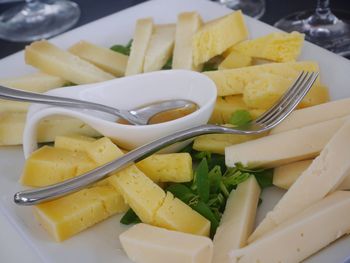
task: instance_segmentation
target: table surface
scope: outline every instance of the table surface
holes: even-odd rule
[[[28,244],[24,242],[13,227],[9,224],[4,216],[0,214],[0,225],[1,239],[5,239],[10,242],[1,242],[2,246],[0,248],[0,259],[7,259],[7,263],[17,262],[24,257],[26,258],[26,263],[38,263],[40,260],[32,251]],[[116,12],[136,4],[143,2],[143,0],[101,0],[97,1],[93,0],[76,0],[80,7],[82,12],[81,18],[77,24],[76,27],[80,26],[97,19]],[[281,0],[266,0],[266,11],[261,20],[267,23],[272,24],[278,20],[278,19],[296,11],[314,8],[316,1],[294,0],[283,1]],[[0,59],[20,50],[28,43],[13,43],[0,40]],[[346,0],[332,0],[331,3],[333,8],[350,12],[350,1]],[[10,7],[17,4],[0,4],[0,13]],[[16,243],[16,247],[12,246]]]
[[[100,1],[92,0],[75,0],[79,5],[82,11],[81,18],[75,27],[78,27],[87,23],[116,12],[139,3],[144,2],[144,0],[98,0]],[[261,20],[269,24],[273,24],[281,18],[293,12],[315,8],[316,0],[266,0],[266,11]],[[16,43],[0,40],[0,59],[18,51],[23,49],[27,43]],[[331,4],[332,8],[350,12],[350,0],[331,0]],[[12,6],[20,4],[18,3],[14,3],[10,4],[0,4],[0,13]]]

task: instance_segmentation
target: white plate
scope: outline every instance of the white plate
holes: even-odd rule
[[[53,241],[34,219],[30,207],[17,207],[12,202],[13,193],[22,187],[17,183],[23,164],[23,155],[20,147],[1,147],[0,152],[0,206],[1,210],[21,236],[44,262],[113,262],[126,263],[130,262],[122,251],[117,235],[127,228],[119,224],[119,216],[115,216],[95,226],[60,244]],[[66,48],[78,41],[84,39],[100,45],[108,47],[117,43],[126,43],[132,36],[136,18],[151,16],[154,17],[156,23],[166,23],[175,22],[178,12],[197,10],[205,20],[211,19],[226,14],[229,10],[207,0],[153,0],[104,18],[64,34],[51,40],[62,48]],[[349,61],[311,44],[306,42],[301,59],[306,60],[315,60],[320,64],[322,81],[330,88],[332,100],[350,96],[349,79],[350,65]],[[310,262],[342,262],[350,253],[350,238],[343,238],[306,261]],[[6,77],[19,75],[33,71],[30,67],[24,65],[23,51],[0,60],[0,77]],[[272,187],[266,191],[263,196],[264,201],[257,218],[261,219],[268,209],[271,209],[283,192]],[[257,37],[277,30],[261,22],[248,18],[247,21],[252,37]],[[5,237],[0,233],[0,247],[7,247],[18,248],[12,252],[17,254],[15,259],[27,259],[25,253],[21,255],[21,250],[13,237]],[[0,255],[1,262],[9,262],[10,258],[4,258]],[[0,228],[7,227],[3,221]]]

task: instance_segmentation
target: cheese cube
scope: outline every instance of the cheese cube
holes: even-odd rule
[[[164,229],[144,224],[137,224],[126,231],[119,236],[120,241],[129,258],[136,263],[187,263],[210,263],[212,259],[212,251],[213,247],[212,242],[209,238]]]
[[[144,62],[147,49],[153,32],[153,18],[146,18],[137,20],[136,27],[134,33],[133,40],[125,74],[126,76],[131,75],[142,73],[143,71]]]
[[[93,138],[77,134],[72,134],[74,135],[58,136],[56,137],[54,143],[55,148],[60,148],[70,150],[76,152],[84,152],[87,148],[93,142],[97,140]]]
[[[241,163],[246,166],[255,167],[275,167],[296,161],[309,159],[317,156],[334,135],[336,131],[340,129],[347,119],[345,118],[336,119],[311,125],[277,134],[267,136],[256,140],[230,146],[225,149],[225,153],[226,165],[232,167],[237,163]]]
[[[157,182],[188,182],[193,179],[192,160],[191,155],[187,153],[174,153],[172,154],[155,154],[141,161],[136,164],[139,169],[149,177],[152,181]]]
[[[309,125],[334,119],[350,115],[350,98],[346,98],[346,99],[331,101],[320,105],[316,105],[312,107],[298,110],[294,111],[280,124],[273,129],[269,133],[274,134],[302,127]]]
[[[319,71],[319,68],[316,62],[306,61],[300,62],[274,63],[263,64],[241,68],[222,70],[204,72],[205,76],[206,75],[214,81],[217,87],[218,92],[217,96],[226,96],[231,95],[242,94],[245,90],[246,86],[250,83],[258,79],[262,79],[267,78],[272,75],[277,75],[282,78],[296,79],[301,71]],[[315,81],[315,86],[319,85],[319,78]]]
[[[210,118],[209,123],[218,124],[222,124],[229,123],[229,121],[233,113],[238,110],[247,110],[251,115],[254,119],[256,118],[264,112],[264,110],[256,109],[250,107],[246,105],[247,104],[243,101],[243,97],[240,95],[232,95],[234,96],[219,97],[218,96],[215,104],[214,109]]]
[[[120,194],[111,186],[100,186],[81,190],[72,194],[63,197],[55,200],[36,205],[34,211],[37,218],[40,223],[56,241],[62,241],[86,229],[116,213],[125,212],[128,208]]]
[[[171,58],[174,46],[175,34],[175,25],[170,24],[168,25],[159,25],[155,26],[155,29],[152,35],[146,52],[145,57],[143,68],[143,72],[148,72],[160,70],[165,65],[167,61]]]
[[[0,114],[13,113],[26,113],[30,105],[30,103],[23,102],[13,101],[0,100]]]
[[[49,142],[54,141],[55,137],[59,135],[77,133],[88,136],[94,137],[101,136],[95,130],[91,128],[83,122],[76,119],[59,116],[54,116],[47,119],[41,121],[38,127],[38,132],[37,136],[38,142]],[[25,124],[26,117],[26,113],[22,112],[19,113],[15,112],[5,112],[0,114],[0,145],[18,145],[22,144],[23,132]]]
[[[224,154],[225,152],[225,148],[232,145],[256,139],[262,136],[260,135],[247,135],[227,134],[207,134],[209,135],[204,135],[196,137],[194,141],[193,148],[194,149],[198,151],[208,151],[214,153],[220,154]]]
[[[199,66],[194,65],[193,59],[192,40],[193,36],[199,29],[202,25],[202,20],[200,16],[197,12],[185,12],[179,14],[177,19],[175,39],[175,43],[173,55],[172,68],[175,69],[186,69],[190,70],[199,71],[202,69],[202,65],[197,65]]]
[[[64,149],[55,148],[47,146],[44,146],[33,153],[26,161],[23,173],[20,180],[23,185],[34,186],[45,186],[61,182],[76,176],[77,167],[95,166],[96,165],[85,153],[81,152],[77,153]]]
[[[86,41],[81,41],[69,48],[69,52],[91,63],[105,71],[115,76],[119,77],[124,75],[128,59],[128,56],[111,50],[107,48],[97,46],[93,44]]]
[[[218,68],[219,70],[228,69],[238,68],[242,67],[251,66],[252,64],[252,57],[244,54],[235,50],[233,50],[233,51],[229,53],[227,57],[219,64]]]
[[[99,82],[112,79],[115,77],[101,70],[92,64],[66,51],[60,49],[47,41],[43,40],[41,41],[34,42],[25,48],[25,61],[26,63],[35,67],[48,74],[51,74],[62,78],[76,84],[83,84]]]
[[[319,201],[297,215],[292,217],[265,236],[253,243],[241,249],[230,251],[231,262],[247,263],[256,262],[277,262],[290,263],[301,262],[305,259],[328,245],[348,232],[350,228],[350,192],[339,191],[334,193]]]
[[[156,184],[144,174],[143,174],[136,166],[132,165],[111,176],[109,179],[110,184],[116,188],[123,196],[127,204],[131,207],[141,220],[142,222],[151,224],[154,220],[154,216],[156,212],[163,202],[165,197],[165,191]]]
[[[179,199],[175,197],[168,191],[163,203],[156,211],[152,225],[162,227],[170,230],[174,230],[187,233],[198,235],[209,236],[210,228],[210,221],[209,221],[201,215]]]
[[[269,232],[278,225],[284,222],[289,218],[299,213],[314,203],[319,201],[327,195],[337,189],[342,182],[350,172],[350,163],[348,158],[350,155],[350,141],[348,137],[350,133],[350,118],[334,135],[324,148],[320,154],[302,174],[287,192],[279,201],[272,211],[267,214],[265,218],[256,229],[249,239],[249,243],[255,240]]]
[[[252,40],[248,40],[237,44],[232,47],[232,51],[233,50],[240,52],[249,56],[258,58],[265,59],[277,62],[286,62],[295,61],[300,55],[304,39],[304,35],[298,32],[284,33],[286,32],[275,32]]]
[[[254,176],[253,176],[238,185],[236,190],[231,192],[226,204],[225,210],[213,240],[214,249],[213,262],[227,263],[230,262],[229,255],[230,250],[240,248],[245,246],[248,238],[252,231],[254,226],[256,212],[261,190]]]
[[[118,158],[123,155],[123,153],[109,138],[105,137],[102,138],[97,140],[91,143],[85,150],[91,159],[95,161],[98,165],[102,165],[112,161]]]
[[[192,45],[194,65],[198,65],[208,61],[215,56],[219,55],[233,45],[240,42],[244,40],[248,37],[248,30],[244,21],[243,15],[241,11],[235,11],[230,14],[207,23],[193,36]]]
[[[59,77],[51,75],[41,72],[37,72],[23,76],[4,79],[0,79],[0,84],[4,86],[19,89],[28,91],[42,93],[40,92],[45,92],[51,89],[62,87],[67,81]]]

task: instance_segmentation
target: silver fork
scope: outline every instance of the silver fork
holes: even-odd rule
[[[180,141],[184,141],[200,135],[217,133],[246,135],[263,133],[271,129],[284,120],[304,97],[310,89],[318,76],[319,72],[304,72],[303,70],[294,83],[285,93],[278,102],[261,116],[247,126],[239,128],[233,128],[214,125],[202,125],[181,131],[175,133],[156,140],[150,143],[133,150],[119,158],[108,163],[82,175],[51,186],[18,192],[14,196],[14,202],[19,205],[33,205],[60,197],[81,189],[107,177],[113,172],[117,172],[134,162],[139,161],[156,152],[163,148]]]

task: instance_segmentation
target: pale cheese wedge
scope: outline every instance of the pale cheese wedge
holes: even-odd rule
[[[175,39],[175,43],[173,55],[172,68],[175,69],[184,69],[198,71],[202,70],[202,65],[194,65],[193,59],[192,40],[193,36],[199,29],[202,25],[202,20],[200,16],[197,12],[185,12],[179,14],[177,19]]]
[[[132,43],[131,50],[127,64],[125,76],[138,74],[143,72],[144,63],[145,59],[146,52],[148,48],[150,40],[154,30],[153,19],[151,18],[146,18],[137,20]]]
[[[243,15],[241,11],[235,11],[230,14],[208,22],[194,35],[192,41],[193,59],[195,65],[199,65],[208,61],[212,58],[223,53],[226,50],[233,45],[247,39],[248,35],[248,30],[246,25],[244,19]]]
[[[254,140],[230,146],[225,149],[225,153],[226,165],[232,167],[237,163],[241,163],[246,166],[253,167],[263,167],[267,168],[272,167],[276,167],[285,164],[301,160],[309,159],[317,156],[324,148],[333,136],[342,126],[346,121],[347,118],[340,118],[331,120],[280,133],[271,135]]]
[[[299,213],[314,203],[319,201],[328,194],[336,190],[350,172],[350,164],[349,160],[350,152],[350,142],[349,138],[350,130],[350,118],[334,135],[324,148],[320,154],[302,174],[287,192],[279,201],[272,211],[270,211],[249,238],[249,243],[260,238],[267,233],[291,217]]]
[[[167,25],[159,25],[155,26],[155,28],[150,40],[146,53],[143,68],[143,72],[148,72],[160,70],[166,63],[171,57],[173,52],[174,47],[175,35],[175,25],[171,24]]]
[[[212,263],[213,243],[209,238],[180,232],[167,230],[163,228],[156,227],[145,224],[137,224],[120,235],[119,238],[123,248],[130,259],[137,263],[188,263]]]
[[[122,196],[111,186],[96,186],[76,192],[58,199],[40,204],[35,206],[34,212],[39,222],[49,233],[56,241],[62,241],[84,230],[109,217],[117,213],[125,212],[128,208],[124,201]]]
[[[254,262],[267,263],[277,262],[290,263],[302,262],[305,259],[344,235],[350,230],[350,192],[338,191],[314,203],[305,210],[292,217],[288,217],[287,221],[277,227],[265,236],[243,248],[230,251],[231,263],[250,263]]]
[[[332,101],[318,105],[303,109],[296,110],[291,113],[283,122],[271,130],[270,134],[274,134],[286,131],[293,129],[300,128],[305,126],[330,120],[350,115],[350,98]]]
[[[81,41],[69,48],[69,52],[91,63],[105,71],[118,77],[124,76],[128,59],[128,56],[111,50],[107,48],[98,46],[86,41]]]
[[[218,92],[218,96],[224,96],[240,94],[244,92],[245,88],[248,84],[260,79],[269,78],[270,75],[276,75],[283,78],[289,78],[294,80],[299,75],[301,71],[319,71],[319,68],[316,62],[308,61],[303,61],[301,62],[271,63],[240,68],[221,70],[204,72],[205,76],[206,75],[214,81],[217,87]],[[319,85],[319,79],[316,79],[315,86]]]
[[[92,64],[72,54],[57,47],[51,43],[45,40],[33,42],[33,43],[25,48],[25,61],[26,63],[35,67],[46,73],[54,75],[62,78],[76,84],[85,84],[104,81],[113,79],[115,76],[103,71]]]
[[[63,135],[75,133],[78,134],[94,137],[100,136],[100,134],[80,120],[64,117],[58,116],[54,116],[47,119],[45,119],[40,122],[38,130],[38,142],[52,142],[57,135]],[[0,114],[0,145],[18,145],[22,144],[23,132],[25,124],[26,116],[25,112],[5,112]]]
[[[237,249],[245,246],[249,236],[253,230],[258,203],[261,190],[254,176],[252,176],[244,182],[239,184],[236,190],[232,191],[227,201],[225,210],[213,240],[214,247],[213,262],[222,263],[226,263],[230,262],[229,253],[232,249]]]
[[[280,188],[282,188],[288,190],[294,183],[311,164],[313,160],[306,160],[302,161],[296,162],[293,163],[274,168],[273,183],[274,185]],[[350,175],[348,175],[339,186],[336,190],[350,190]]]

